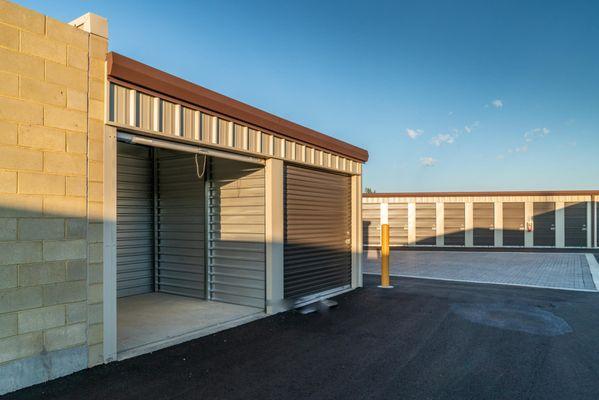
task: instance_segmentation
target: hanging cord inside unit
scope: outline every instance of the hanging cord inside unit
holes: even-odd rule
[[[196,173],[199,179],[202,179],[205,173],[206,169],[207,156],[204,156],[202,171],[200,175],[198,159],[198,154],[195,154]]]

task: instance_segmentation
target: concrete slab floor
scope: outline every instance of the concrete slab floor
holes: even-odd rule
[[[121,353],[153,344],[168,342],[192,333],[227,324],[235,325],[234,321],[244,321],[249,318],[263,316],[263,311],[257,308],[211,301],[162,293],[150,293],[141,295],[131,296],[118,299],[117,306],[117,351]]]

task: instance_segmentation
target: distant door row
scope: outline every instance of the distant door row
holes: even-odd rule
[[[412,244],[433,246],[438,243],[437,237],[442,236],[444,246],[496,246],[495,204],[491,202],[472,202],[472,215],[467,227],[466,205],[462,202],[443,202],[442,206],[443,214],[442,219],[444,228],[442,232],[437,226],[437,203],[414,203],[413,237],[410,241],[410,215],[408,203],[388,203],[387,208],[388,222],[390,226],[390,246],[403,246]],[[501,207],[502,221],[500,236],[503,246],[512,247],[525,246],[525,232],[529,231],[532,236],[532,245],[542,247],[556,247],[557,227],[556,202],[533,202],[532,213],[527,221],[524,202],[503,202]],[[563,218],[563,242],[566,247],[586,247],[588,231],[587,222],[588,207],[586,202],[564,203]],[[367,203],[363,205],[364,246],[380,246],[380,227],[381,213],[380,204]],[[468,230],[472,230],[469,244],[466,240]]]

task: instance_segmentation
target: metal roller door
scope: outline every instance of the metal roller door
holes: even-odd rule
[[[465,242],[465,203],[448,203],[450,202],[444,204],[444,244],[450,246],[464,246]]]
[[[436,203],[416,203],[416,245],[436,245]]]
[[[505,202],[503,205],[503,246],[524,246],[525,203],[521,202]]]
[[[390,203],[388,206],[388,219],[390,230],[390,246],[404,246],[408,244],[408,203]]]
[[[565,204],[565,247],[587,247],[587,202],[570,202]]]
[[[476,246],[494,246],[494,230],[495,226],[494,207],[494,203],[488,202],[475,202],[473,205],[473,244]]]
[[[117,159],[117,297],[121,297],[154,292],[154,232],[153,163],[152,150],[146,147],[127,144],[118,142],[117,147],[118,154]]]
[[[349,176],[325,172],[285,164],[284,205],[284,294],[285,298],[297,298],[337,288],[348,287],[351,283],[351,181]]]
[[[555,202],[535,202],[533,205],[533,228],[534,226],[533,235],[534,235],[533,242],[534,246],[555,246]]]
[[[209,292],[210,299],[229,303],[265,308],[265,198],[264,167],[237,161],[213,158],[210,167],[209,222],[209,246],[208,250]]]
[[[205,194],[204,177],[198,178],[194,155],[190,154],[158,150],[156,166],[157,174],[156,196],[157,246],[157,291],[200,298],[205,298],[205,204],[204,200]]]
[[[365,247],[372,246],[380,246],[380,204],[376,203],[364,203],[362,207],[363,235],[363,244]]]

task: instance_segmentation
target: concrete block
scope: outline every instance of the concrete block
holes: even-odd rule
[[[67,324],[71,324],[88,320],[88,311],[86,302],[80,302],[78,303],[72,303],[66,305],[66,312]]]
[[[0,145],[15,145],[17,142],[17,130],[18,124],[6,121],[0,121]]]
[[[64,239],[65,235],[65,220],[61,218],[24,218],[19,221],[19,240],[53,240]]]
[[[17,173],[9,171],[0,171],[0,193],[16,193],[17,183]],[[0,235],[1,237],[1,232]]]
[[[41,170],[43,165],[42,158],[42,153],[39,151],[28,149],[12,147],[0,147],[0,154],[3,154],[0,158],[0,168],[24,170]]]
[[[88,226],[88,233],[87,240],[88,238],[88,243],[102,243],[103,241],[103,223],[90,223]]]
[[[46,33],[48,37],[54,40],[78,47],[80,49],[87,49],[88,45],[88,38],[89,34],[75,27],[60,21],[54,19],[50,17],[46,17]]]
[[[66,195],[71,196],[82,197],[86,195],[87,185],[87,181],[84,177],[80,177],[66,177]]]
[[[8,266],[0,266],[0,289],[4,289],[13,288],[17,286],[17,281],[18,273],[16,265],[10,265]]]
[[[81,30],[92,34],[100,37],[107,39],[108,37],[108,23],[107,19],[103,17],[93,13],[89,13],[89,12],[69,22],[69,24],[74,26]]]
[[[86,49],[82,49],[68,45],[67,50],[67,65],[76,68],[87,71],[88,65],[88,53]]]
[[[20,87],[20,97],[27,100],[31,100],[36,102],[54,105],[57,106],[66,106],[67,93],[65,88],[59,85],[44,82],[37,80],[25,78],[21,78]]]
[[[46,351],[53,351],[60,350],[80,345],[85,344],[86,340],[86,324],[84,323],[50,329],[44,332],[44,347]]]
[[[17,239],[17,220],[14,218],[0,218],[0,241],[9,241]]]
[[[19,91],[19,78],[17,74],[0,71],[0,95],[10,96],[14,97],[18,97]],[[0,30],[0,35],[2,33]],[[1,36],[0,39],[1,42]]]
[[[67,219],[66,223],[67,227],[67,233],[66,235],[67,239],[84,239],[86,235],[87,221],[81,218],[73,218],[71,219]]]
[[[90,286],[89,284],[88,295],[88,304],[90,304],[101,303],[103,299],[103,285],[101,284],[91,284]]]
[[[104,93],[105,89],[103,80],[94,78],[91,78],[89,82],[89,95],[91,99],[98,100],[103,102],[104,100]]]
[[[18,50],[19,44],[19,31],[17,28],[13,27],[0,23],[0,46],[7,47],[14,50]]]
[[[70,303],[82,301],[86,299],[86,281],[79,281],[75,282],[66,282],[43,286],[43,302],[45,306],[60,304]]]
[[[94,243],[88,245],[88,261],[91,263],[102,263],[103,261],[103,243]]]
[[[60,282],[64,282],[66,278],[66,263],[62,261],[60,262],[52,262],[29,264],[19,266],[19,286],[24,287],[55,283]]]
[[[95,161],[91,161],[89,164],[88,173],[89,179],[90,181],[101,182],[103,181],[103,163],[101,162]]]
[[[89,205],[89,220],[92,222],[99,222],[103,220],[103,203],[101,202],[92,202],[90,201],[88,205]]]
[[[42,306],[42,287],[31,287],[29,288],[16,288],[0,290],[0,314],[35,308]]]
[[[18,140],[19,145],[42,150],[61,151],[65,151],[65,134],[63,130],[40,126],[21,125],[19,129]]]
[[[103,145],[103,141],[91,140],[89,142],[89,159],[93,161],[103,161],[103,149],[104,149]]]
[[[91,284],[98,283],[102,283],[103,281],[103,264],[101,263],[90,263],[88,268],[89,274],[89,283]]]
[[[43,213],[47,216],[51,216],[80,217],[86,217],[86,203],[85,198],[75,197],[49,196],[43,198]]]
[[[44,60],[33,56],[2,48],[0,48],[0,70],[17,74],[37,79],[44,80]]]
[[[104,137],[105,133],[103,120],[91,119],[88,122],[89,126],[88,133],[90,140],[98,143],[102,143],[102,147],[103,145]],[[101,159],[97,161],[102,161]]]
[[[46,352],[10,362],[0,366],[0,394],[7,393],[22,388],[30,386],[73,373],[86,368],[88,364],[88,349],[86,345],[73,348],[50,352]]]
[[[90,57],[96,59],[101,60],[105,60],[108,49],[108,41],[104,38],[93,35],[90,35],[90,43],[89,47]]]
[[[99,100],[90,99],[89,102],[89,114],[90,118],[98,119],[99,120],[103,120],[104,118],[104,102]]]
[[[52,241],[48,240],[43,242],[43,257],[45,261],[74,260],[82,259],[86,258],[86,240],[68,240]]]
[[[61,175],[56,175],[37,173],[33,173],[19,172],[18,177],[18,192],[24,194],[40,194],[63,195],[65,194],[65,177]]]
[[[88,98],[86,93],[73,89],[67,89],[67,108],[81,111],[86,112],[88,108],[87,102]]]
[[[10,337],[16,335],[18,332],[18,320],[16,312],[11,314],[4,314],[0,315],[0,338]]]
[[[91,325],[95,324],[99,324],[103,322],[103,304],[101,303],[96,303],[98,304],[93,304],[89,305],[88,310],[88,323]]]
[[[103,342],[103,324],[96,324],[89,326],[88,333],[88,344],[91,345],[101,343]]]
[[[90,58],[90,66],[89,73],[90,77],[91,77],[95,79],[103,80],[105,76],[105,60],[100,59],[96,58],[92,58],[91,60]]]
[[[41,14],[6,0],[0,0],[0,21],[12,25],[14,25],[22,29],[40,34],[43,34],[45,30],[45,17]]]
[[[44,158],[44,171],[52,173],[71,175],[85,175],[86,169],[86,160],[84,155],[67,153],[45,153]]]
[[[66,44],[58,42],[47,37],[47,36],[26,32],[22,32],[21,37],[21,52],[26,53],[59,63],[66,65]]]
[[[21,264],[38,262],[42,261],[42,242],[24,242],[19,241],[17,242],[0,242],[0,265],[4,265]]]
[[[46,106],[44,109],[44,125],[51,127],[65,129],[74,131],[85,132],[87,125],[87,117],[86,113],[74,110]]]
[[[6,338],[0,340],[0,364],[10,361],[30,356],[41,352],[43,348],[43,338],[41,332],[28,333],[30,334],[13,336]]]
[[[102,202],[103,200],[103,183],[101,182],[90,182],[88,186],[88,200],[94,202]]]
[[[41,196],[20,195],[12,194],[0,194],[0,217],[33,217],[42,215],[43,205],[43,200]],[[2,151],[0,147],[0,152]]]
[[[99,344],[93,345],[88,347],[88,367],[92,367],[98,365],[103,364],[104,360],[103,359],[103,344],[101,343]]]
[[[3,97],[0,97],[0,119],[29,124],[35,124],[42,125],[44,116],[42,105],[33,103],[26,101]]]
[[[87,138],[85,133],[73,132],[67,132],[66,136],[67,140],[67,152],[72,153],[80,153],[82,154],[87,152]]]
[[[84,260],[78,260],[74,261],[67,261],[67,281],[74,281],[85,280],[87,277],[87,262]]]
[[[20,312],[18,314],[18,328],[19,334],[27,333],[62,326],[65,324],[66,317],[65,316],[65,305],[55,305],[57,306],[39,308]]]
[[[87,92],[87,75],[86,71],[49,61],[46,64],[46,80],[49,82],[65,86],[65,87],[85,92]]]

